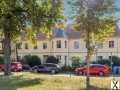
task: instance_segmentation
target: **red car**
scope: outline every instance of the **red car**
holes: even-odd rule
[[[102,76],[109,75],[110,71],[110,70],[107,66],[99,64],[90,64],[89,70],[89,74],[92,75],[97,75]],[[86,75],[87,73],[87,66],[83,66],[85,67],[79,67],[75,69],[75,74],[80,75]]]
[[[12,62],[11,65],[11,71],[15,72],[22,71],[22,64],[18,62]],[[4,65],[2,64],[0,64],[0,71],[4,71]]]

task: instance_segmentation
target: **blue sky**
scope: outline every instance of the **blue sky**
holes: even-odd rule
[[[119,8],[120,6],[120,0],[116,0],[116,4]],[[115,14],[116,17],[120,18],[120,12],[116,13],[118,14]]]
[[[65,10],[64,11],[65,16],[69,16],[70,11],[70,7],[67,3],[68,0],[64,0],[64,6]],[[120,7],[120,0],[116,0],[116,6]],[[118,18],[120,18],[120,12],[119,12],[114,15]]]

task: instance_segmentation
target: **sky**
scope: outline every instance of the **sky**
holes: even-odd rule
[[[68,0],[64,0],[64,14],[65,16],[69,16],[70,12],[70,7],[67,3]],[[120,12],[119,12],[113,15],[117,18],[120,18]],[[116,6],[119,7],[120,7],[120,0],[116,0]],[[72,23],[72,21],[70,20],[68,20],[68,23]]]
[[[116,0],[116,6],[120,7],[120,0]],[[118,13],[114,15],[118,18],[120,18],[120,12],[119,11]]]

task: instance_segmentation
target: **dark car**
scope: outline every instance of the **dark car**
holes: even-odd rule
[[[30,71],[30,68],[32,68],[28,65],[22,65],[22,70],[25,71]]]
[[[35,66],[31,68],[33,70],[31,71],[38,72],[47,72],[53,74],[60,72],[61,70],[60,66],[57,64],[46,63],[46,64]]]
[[[99,64],[90,64],[89,70],[89,74],[92,75],[99,75],[100,76],[109,75],[110,71],[110,70],[107,66]],[[79,67],[75,69],[75,73],[78,75],[86,75],[87,73],[87,66],[83,66],[85,67]]]

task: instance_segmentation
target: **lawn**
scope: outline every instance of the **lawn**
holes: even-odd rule
[[[3,76],[1,74],[0,79],[0,90],[85,90],[85,77],[71,76],[73,77],[59,76],[54,76],[43,74],[36,74],[30,73],[26,72],[28,73],[21,73],[15,74],[9,77]],[[92,77],[91,80],[91,89],[89,90],[110,90],[110,81],[111,79],[109,77],[97,78]]]

